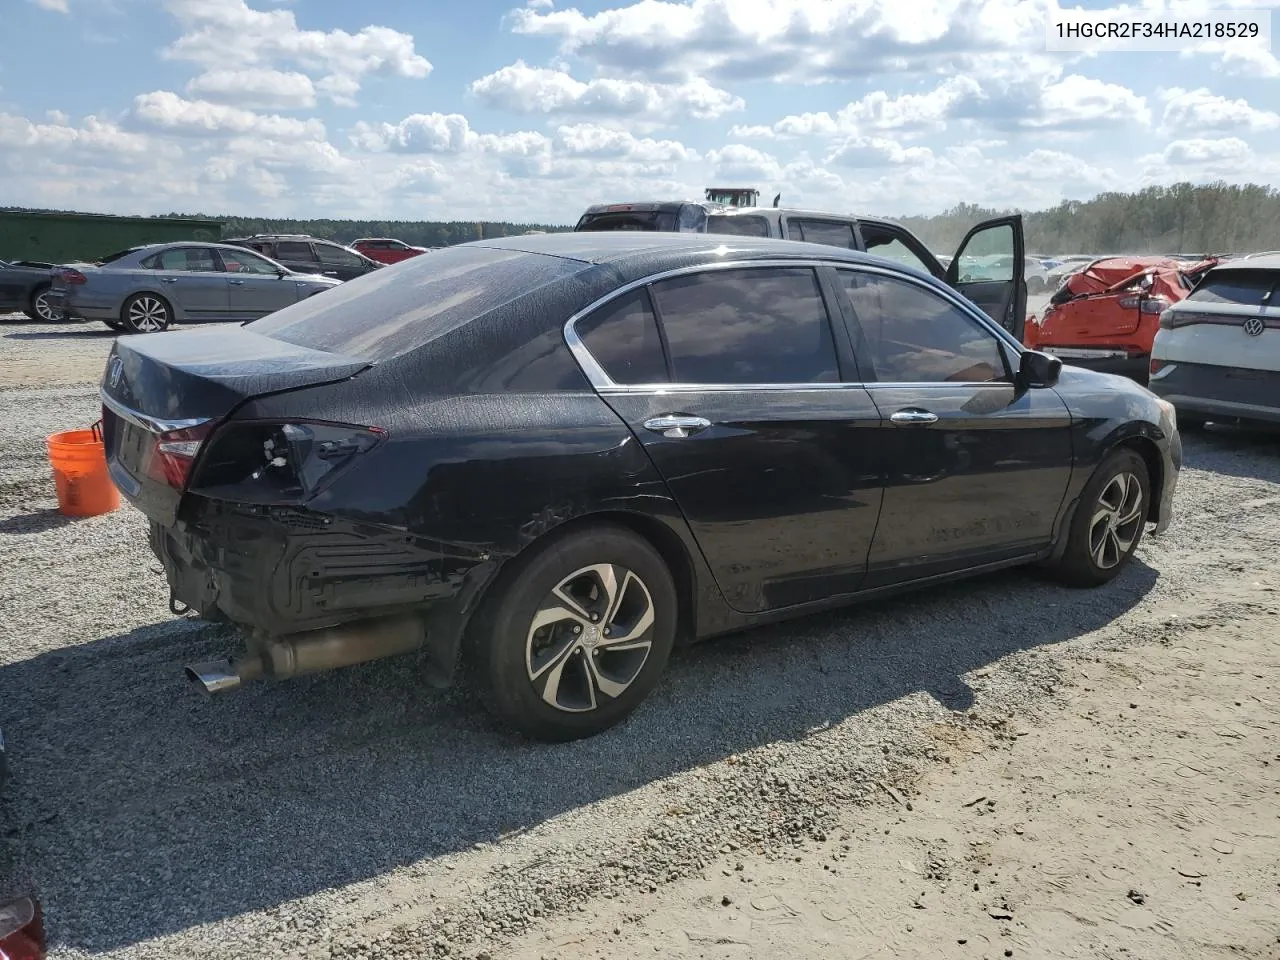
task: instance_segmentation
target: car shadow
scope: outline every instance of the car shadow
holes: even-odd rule
[[[41,533],[66,526],[81,518],[64,515],[56,509],[43,509],[25,514],[21,514],[0,519],[0,534],[11,534],[16,535]]]
[[[431,692],[420,680],[422,663],[412,656],[274,684],[257,684],[212,701],[199,697],[180,680],[182,663],[223,655],[232,635],[229,628],[184,619],[162,623],[0,667],[0,721],[10,752],[12,775],[7,798],[0,800],[0,861],[14,864],[5,880],[43,896],[55,949],[103,952],[367,879],[543,823],[550,818],[763,744],[801,739],[814,729],[924,690],[952,710],[968,709],[974,697],[963,676],[1016,651],[1060,643],[1105,626],[1139,602],[1158,581],[1154,569],[1135,561],[1109,586],[1085,593],[1012,572],[723,638],[678,652],[657,691],[629,721],[595,738],[559,746],[526,742],[501,731],[463,694]]]
[[[2,334],[4,339],[28,341],[103,339],[114,338],[120,335],[119,331],[112,330],[104,325],[96,325],[80,329],[43,330],[14,332]]]

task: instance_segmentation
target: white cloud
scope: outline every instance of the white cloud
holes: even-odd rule
[[[33,0],[36,6],[49,11],[65,14],[69,13],[69,9],[67,0]]]
[[[1236,168],[1252,158],[1252,150],[1246,142],[1238,138],[1229,137],[1220,139],[1210,139],[1196,138],[1173,141],[1166,146],[1161,155],[1166,164],[1177,165],[1225,164]]]
[[[1040,102],[1041,112],[1039,116],[1026,119],[1025,125],[1035,128],[1081,129],[1112,125],[1136,124],[1144,127],[1150,123],[1150,113],[1145,99],[1126,87],[1077,74],[1072,74],[1044,89]]]
[[[186,92],[200,99],[243,107],[277,109],[300,109],[314,107],[316,103],[316,88],[311,78],[299,72],[285,72],[267,68],[243,68],[210,70],[193,78],[186,86]]]
[[[637,138],[628,132],[591,124],[579,124],[557,128],[556,143],[568,156],[578,156],[622,158],[648,163],[671,163],[697,160],[698,154],[677,141]]]
[[[826,162],[853,168],[870,168],[915,163],[931,163],[934,158],[933,151],[926,147],[904,147],[896,141],[879,137],[856,136],[846,140],[827,156]]]
[[[510,13],[511,28],[517,33],[556,39],[563,54],[580,56],[618,74],[642,73],[652,77],[706,76],[714,79],[808,81],[837,79],[891,72],[902,74],[953,67],[993,53],[1043,48],[1043,3],[1020,0],[920,0],[911,4],[895,0],[774,0],[770,3],[735,0],[641,0],[588,15],[576,9],[540,11],[523,7]]]
[[[413,79],[425,78],[433,69],[431,63],[416,52],[413,36],[382,26],[365,26],[354,34],[341,29],[327,30],[300,29],[293,11],[279,9],[267,11],[253,10],[242,0],[167,0],[166,6],[182,26],[184,33],[164,51],[168,58],[198,63],[211,71],[228,71],[248,67],[276,68],[284,63],[324,77],[317,86],[337,102],[349,105],[364,76],[378,74]]]
[[[722,148],[708,152],[706,158],[712,168],[714,177],[719,180],[732,180],[776,182],[782,178],[782,166],[776,157],[752,147],[740,144],[729,144]]]
[[[645,117],[677,119],[687,115],[699,119],[713,119],[729,112],[742,110],[745,105],[742,99],[715,87],[702,78],[694,78],[678,84],[658,84],[635,80],[597,78],[587,82],[579,81],[563,70],[533,67],[520,60],[472,82],[469,92],[486,106],[516,113],[576,114],[617,117]]]
[[[174,134],[200,137],[242,135],[255,135],[270,139],[297,140],[322,140],[326,136],[322,121],[313,118],[304,120],[276,115],[264,115],[236,107],[196,100],[187,100],[170,91],[154,91],[136,97],[129,117],[138,126]]]
[[[381,123],[372,124],[360,121],[353,129],[349,139],[359,148],[371,151],[415,154],[422,153],[461,153],[476,136],[470,128],[467,118],[459,114],[414,114],[395,124]]]
[[[1205,88],[1187,90],[1175,87],[1160,92],[1165,104],[1162,123],[1169,132],[1194,134],[1212,131],[1243,131],[1256,132],[1280,128],[1280,113],[1255,108],[1243,99],[1230,99],[1215,95]]]

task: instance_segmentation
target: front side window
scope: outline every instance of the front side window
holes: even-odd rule
[[[203,248],[176,248],[163,251],[148,260],[149,269],[188,272],[215,272],[221,269],[216,261],[212,250]]]
[[[347,250],[335,245],[323,243],[316,243],[315,248],[321,262],[325,265],[359,269],[363,267],[364,261],[358,256]]]
[[[834,221],[816,220],[790,220],[789,225],[792,238],[808,242],[848,249],[856,249],[856,244],[852,224]]]
[[[637,290],[612,301],[577,323],[575,329],[586,348],[615,383],[627,385],[668,382],[666,363],[656,321],[645,290]]]
[[[219,253],[227,271],[234,273],[247,273],[265,275],[276,275],[280,272],[277,265],[264,258],[247,251],[237,251],[222,249]]]
[[[276,258],[282,260],[307,261],[314,261],[316,258],[309,243],[299,242],[281,241],[276,244],[275,250]]]
[[[745,236],[770,237],[769,223],[764,217],[745,215],[736,216],[732,215],[712,215],[707,218],[707,233]]]
[[[986,382],[1004,380],[1009,375],[998,338],[975,319],[943,297],[915,283],[878,274],[841,270],[840,277],[861,328],[879,381],[906,383],[958,382]]]
[[[678,383],[711,384],[811,383],[839,381],[834,343],[816,275],[812,269],[787,267],[722,270],[677,277],[654,284],[651,289],[669,350],[673,380]]]

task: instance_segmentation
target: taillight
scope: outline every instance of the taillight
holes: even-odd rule
[[[232,421],[219,430],[202,456],[200,468],[192,483],[192,491],[247,500],[269,502],[289,502],[310,499],[341,470],[387,438],[387,431],[380,427],[309,421],[274,422]]]
[[[75,269],[69,268],[64,268],[59,271],[59,274],[64,283],[68,285],[76,285],[86,283],[87,279],[83,273]]]
[[[30,897],[23,897],[0,905],[0,960],[43,960],[46,956],[46,945],[40,905]]]
[[[1159,326],[1164,329],[1174,329],[1200,323],[1213,323],[1220,322],[1220,318],[1216,315],[1200,313],[1182,309],[1178,310],[1168,311],[1161,314]]]
[[[1144,297],[1136,294],[1122,297],[1117,300],[1119,307],[1127,309],[1138,308],[1141,314],[1150,315],[1160,315],[1171,304],[1165,297]]]
[[[1165,366],[1165,361],[1154,358],[1150,358],[1149,367],[1149,375],[1155,375],[1159,370]]]
[[[214,420],[194,427],[168,431],[156,436],[146,472],[150,477],[178,490],[185,490],[191,469],[203,443],[216,425]]]

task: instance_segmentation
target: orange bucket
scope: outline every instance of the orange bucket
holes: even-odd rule
[[[46,443],[55,483],[60,513],[70,516],[92,516],[111,512],[120,506],[119,493],[109,476],[101,434],[96,426],[91,429],[65,431],[48,436]]]

